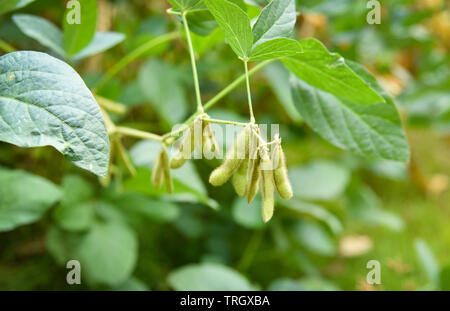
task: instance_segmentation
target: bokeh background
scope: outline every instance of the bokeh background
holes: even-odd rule
[[[267,224],[262,223],[258,199],[249,206],[236,196],[230,184],[215,189],[207,183],[209,174],[219,161],[193,160],[174,174],[180,191],[173,195],[166,195],[150,185],[150,168],[159,149],[158,143],[127,138],[123,140],[138,171],[133,178],[120,160],[114,162],[111,181],[106,187],[93,175],[74,167],[52,148],[24,149],[0,142],[0,164],[2,169],[23,170],[46,179],[62,189],[63,199],[44,208],[39,221],[0,233],[0,290],[106,289],[167,290],[171,289],[398,290],[450,289],[450,192],[448,188],[450,169],[450,0],[382,0],[381,25],[368,25],[366,0],[298,0],[297,7],[299,13],[296,29],[298,38],[316,37],[331,50],[363,64],[395,99],[406,130],[412,153],[411,161],[407,164],[364,159],[330,145],[308,127],[296,109],[288,87],[289,75],[279,64],[273,63],[257,74],[251,80],[255,113],[258,123],[279,123],[295,197],[277,204],[274,218]],[[189,59],[183,37],[153,49],[129,65],[97,93],[125,108],[110,114],[116,123],[160,134],[170,131],[173,124],[184,120],[196,109]],[[178,19],[165,13],[169,5],[166,0],[98,0],[98,30],[122,32],[127,38],[115,48],[73,64],[89,87],[93,87],[106,71],[136,48],[158,36],[181,29]],[[221,31],[213,29],[194,36],[203,99],[210,98],[242,73],[242,66],[225,43]],[[0,38],[14,48],[48,52],[45,47],[24,35],[11,20],[11,14],[24,13],[40,16],[60,27],[66,1],[39,0],[22,9],[0,17]],[[248,120],[246,93],[242,84],[208,112],[212,117],[238,121]],[[65,264],[70,258],[82,261],[82,285],[67,285]],[[366,282],[368,260],[378,260],[381,266],[381,285],[371,285]],[[0,178],[0,212],[16,202],[7,191],[10,180]],[[256,17],[265,0],[248,1],[248,15]],[[43,190],[23,184],[21,201]]]

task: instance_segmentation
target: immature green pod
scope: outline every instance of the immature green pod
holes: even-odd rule
[[[288,200],[288,199],[292,198],[293,194],[292,187],[288,177],[287,167],[286,164],[285,155],[282,149],[281,144],[276,144],[273,155],[274,163],[274,179],[277,190],[281,198]]]
[[[251,165],[251,169],[250,173],[249,178],[247,193],[247,199],[248,203],[252,202],[257,193],[259,189],[260,174],[260,164],[261,158],[260,160],[259,156],[257,152],[257,158],[251,160],[252,164]]]
[[[261,172],[262,177],[261,181],[262,185],[261,184],[262,204],[262,216],[264,222],[267,222],[272,218],[274,210],[274,189],[275,191],[274,183],[273,170],[269,169],[262,169]],[[262,155],[261,166],[262,168],[266,166],[271,165],[271,159],[266,155]]]
[[[164,176],[163,167],[163,160],[164,154],[163,156],[163,151],[161,151],[156,159],[152,169],[152,174],[151,179],[153,184],[157,189],[161,188]]]
[[[243,161],[237,170],[234,174],[232,178],[232,183],[235,190],[238,195],[242,197],[246,194],[247,190],[248,176],[248,171],[249,167],[250,159],[244,159]]]
[[[169,161],[166,148],[163,145],[163,150],[161,151],[162,157],[161,156],[161,161],[163,168],[163,173],[164,179],[165,189],[167,193],[172,193],[173,191],[173,181],[171,177],[171,173],[169,165]]]
[[[195,145],[194,138],[194,125],[192,124],[185,132],[182,142],[178,151],[170,160],[170,168],[175,169],[182,167],[187,161],[190,157]]]
[[[239,133],[235,141],[232,146],[227,152],[225,159],[221,166],[220,166],[213,171],[210,176],[209,181],[213,186],[220,186],[229,180],[229,179],[240,165],[245,157],[245,156],[248,151],[248,140],[250,128],[247,127]]]

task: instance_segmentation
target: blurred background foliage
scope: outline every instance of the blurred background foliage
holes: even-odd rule
[[[450,192],[448,188],[450,169],[450,0],[382,0],[381,25],[367,25],[366,0],[299,0],[296,30],[298,38],[315,37],[346,58],[362,63],[395,98],[405,126],[412,153],[411,161],[407,164],[363,159],[330,145],[308,127],[295,107],[288,85],[288,73],[275,62],[252,77],[254,108],[258,123],[279,123],[295,198],[277,204],[274,218],[267,224],[262,223],[258,200],[250,205],[234,194],[230,184],[214,189],[207,183],[208,175],[218,161],[197,160],[174,172],[177,192],[173,195],[166,195],[150,185],[151,166],[160,147],[152,142],[124,139],[138,174],[132,178],[121,164],[113,167],[113,178],[108,187],[102,187],[96,177],[73,166],[52,148],[24,149],[0,142],[0,208],[33,206],[32,215],[25,215],[31,223],[0,233],[0,290],[84,289],[165,290],[171,289],[370,290],[450,289]],[[180,38],[153,48],[97,90],[99,95],[126,106],[126,110],[111,115],[115,122],[160,134],[169,131],[173,124],[185,120],[196,108],[188,54],[184,41]],[[122,32],[126,39],[109,51],[72,63],[88,85],[92,88],[106,71],[132,51],[153,38],[180,29],[178,18],[165,14],[169,4],[164,0],[98,0],[97,30]],[[242,73],[242,68],[213,22],[194,15],[192,19],[201,86],[205,99],[210,98]],[[238,121],[247,118],[246,92],[242,84],[209,112],[212,117]],[[49,52],[46,48],[23,34],[14,23],[10,14],[0,17],[0,38],[14,48]],[[15,12],[40,16],[60,27],[64,15],[65,1],[39,0]],[[82,262],[82,285],[66,285],[66,261],[75,258]],[[381,285],[366,284],[367,262],[373,259],[381,263]],[[266,0],[250,0],[240,3],[253,19]]]

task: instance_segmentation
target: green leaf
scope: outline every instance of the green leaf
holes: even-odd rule
[[[294,198],[295,199],[280,201],[278,203],[290,210],[298,213],[312,217],[325,223],[335,235],[342,233],[343,228],[342,224],[338,217],[337,217],[326,209],[318,205],[306,202],[304,202]]]
[[[14,229],[18,226],[28,224],[38,220],[47,210],[61,198],[61,192],[58,187],[45,179],[19,170],[11,170],[0,168],[0,203],[0,231],[6,231]]]
[[[65,63],[44,53],[25,51],[19,51],[0,57],[0,140],[22,147],[52,146],[62,153],[76,165],[101,176],[106,175],[109,161],[109,140],[101,112],[94,98],[78,74],[69,66]]]
[[[233,217],[236,222],[244,227],[251,229],[258,229],[263,227],[266,225],[262,219],[261,202],[261,198],[258,196],[249,204],[245,198],[238,197],[233,203],[232,209],[232,213]]]
[[[65,52],[63,48],[63,40],[61,31],[54,25],[45,19],[40,17],[26,14],[17,14],[12,16],[13,21],[22,32],[29,37],[34,39],[44,46],[50,49],[56,53],[60,56],[65,57]]]
[[[272,0],[262,11],[253,27],[253,36],[254,46],[257,46],[265,42],[282,37],[289,37],[292,35],[296,20],[295,0]]]
[[[103,52],[113,47],[121,42],[125,39],[125,35],[121,33],[115,32],[96,32],[94,37],[90,43],[83,49],[72,57],[72,61],[79,61],[90,56]]]
[[[61,204],[68,206],[88,201],[92,199],[94,194],[93,188],[91,184],[86,181],[81,177],[77,175],[67,175],[63,177],[62,184],[64,195],[62,199]]]
[[[65,266],[69,260],[75,259],[76,253],[77,248],[83,238],[83,234],[76,232],[71,232],[60,229],[57,225],[51,225],[47,232],[46,237],[46,246],[48,251],[54,258],[59,265]]]
[[[359,105],[317,89],[294,77],[291,81],[294,99],[294,103],[307,123],[326,140],[336,146],[369,158],[402,161],[407,161],[410,154],[404,131],[395,106],[389,97],[383,102],[371,105]],[[379,88],[374,79],[367,73],[357,71],[374,90]],[[358,69],[353,63],[352,68]]]
[[[260,44],[255,47],[251,52],[249,59],[251,61],[260,61],[269,59],[286,57],[295,55],[302,52],[302,48],[301,43],[297,41],[292,39],[284,38],[277,38]]]
[[[254,290],[254,287],[249,283],[247,279],[231,268],[219,264],[207,263],[202,264],[188,265],[175,270],[168,275],[168,284],[174,289],[178,291],[249,291]]]
[[[135,193],[125,193],[112,199],[112,203],[119,208],[121,212],[128,216],[133,215],[139,218],[146,218],[146,219],[158,222],[170,222],[176,219],[180,213],[178,206],[175,204],[167,201],[159,200],[153,200],[141,194]]]
[[[435,257],[428,244],[422,239],[416,239],[414,243],[417,258],[422,269],[425,272],[428,279],[431,282],[436,286],[439,284],[439,278],[440,268],[436,258]]]
[[[440,290],[445,291],[450,291],[450,266],[446,266],[441,269],[439,279],[440,277]]]
[[[248,58],[253,42],[253,36],[248,15],[237,5],[226,0],[203,0],[219,25],[224,33],[224,35],[233,50],[240,58]]]
[[[106,284],[112,286],[121,284],[130,277],[136,264],[138,247],[138,242],[134,232],[127,227],[118,223],[98,223],[90,230],[77,247],[76,254],[73,259],[79,260],[82,268],[89,282]]]
[[[292,184],[294,196],[305,199],[314,200],[333,200],[343,193],[348,184],[350,177],[350,172],[343,167],[337,165],[331,162],[321,161],[315,161],[303,166],[295,166],[289,168],[289,178]]]
[[[0,0],[0,14],[3,14],[8,12],[14,9],[19,2],[19,0]]]
[[[174,8],[174,9],[184,11],[186,11],[194,9],[198,9],[204,6],[204,5],[201,0],[168,0],[170,4],[172,4]]]
[[[96,31],[97,19],[97,0],[79,0],[75,2],[67,2],[75,4],[71,7],[68,7],[64,15],[63,28],[64,38],[63,38],[65,50],[69,56],[73,55],[79,52],[89,44],[94,37]],[[77,15],[79,19],[77,22]]]
[[[313,253],[325,256],[332,256],[336,254],[337,248],[335,243],[328,232],[318,224],[307,220],[303,220],[297,223],[293,229],[293,234],[295,239],[303,246],[308,250]]]
[[[138,74],[138,82],[142,91],[145,96],[151,103],[153,107],[163,120],[170,125],[172,125],[183,120],[187,112],[187,104],[181,75],[177,68],[173,66],[156,59],[152,59],[143,65]]]
[[[62,228],[69,231],[83,231],[89,229],[93,223],[95,219],[95,214],[94,212],[95,204],[91,203],[77,203],[79,204],[67,205],[61,205],[56,208],[53,213],[53,217],[58,225]]]
[[[274,62],[264,67],[262,71],[263,71],[273,91],[278,99],[285,110],[286,114],[294,121],[298,123],[302,122],[303,119],[294,104],[293,98],[290,86],[289,73],[279,62]]]
[[[298,77],[310,85],[314,87],[351,101],[359,105],[367,105],[383,103],[384,99],[378,94],[346,64],[344,58],[335,53],[331,53],[325,48],[321,42],[314,39],[305,39],[300,42],[303,48],[303,53],[297,54],[296,56],[283,58],[282,61],[286,67]]]

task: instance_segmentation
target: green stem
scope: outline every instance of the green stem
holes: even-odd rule
[[[207,102],[205,104],[203,107],[205,111],[213,106],[224,97],[228,94],[239,85],[246,80],[247,75],[243,74],[231,83],[220,92]],[[258,71],[275,60],[267,60],[260,63],[248,71],[248,76],[251,76]],[[203,113],[203,112],[198,111],[189,118],[183,123],[187,125],[193,122],[196,117]],[[164,140],[177,135],[183,130],[179,130],[177,131],[168,133],[164,135]]]
[[[131,128],[118,126],[114,128],[114,133],[119,133],[125,135],[144,139],[148,139],[160,142],[163,140],[162,136],[147,132],[138,130]]]
[[[17,50],[12,46],[6,42],[0,39],[0,49],[6,52],[7,53],[11,53]]]
[[[193,74],[195,90],[196,94],[197,104],[197,111],[203,112],[203,106],[202,106],[200,90],[198,76],[194,51],[190,32],[187,19],[186,16],[188,12],[183,12],[182,14],[182,18],[186,34],[189,50],[190,55]]]
[[[244,64],[245,69],[246,85],[247,89],[248,101],[250,117],[250,122],[253,123],[255,122],[254,114],[253,111],[251,94],[249,78],[248,65],[248,61],[246,60],[245,59]]]
[[[158,37],[151,40],[143,44],[128,54],[117,63],[113,67],[107,71],[97,84],[95,88],[94,92],[99,90],[116,75],[128,65],[135,60],[156,46],[171,40],[178,38],[181,34],[178,32],[171,32]]]
[[[237,266],[237,270],[241,271],[245,271],[251,264],[262,241],[263,236],[265,231],[261,230],[255,230],[247,245],[246,249],[245,249],[242,257]]]
[[[238,122],[225,120],[221,120],[208,118],[204,118],[201,120],[206,121],[211,123],[224,124],[240,126],[244,127],[248,125],[247,123]]]

